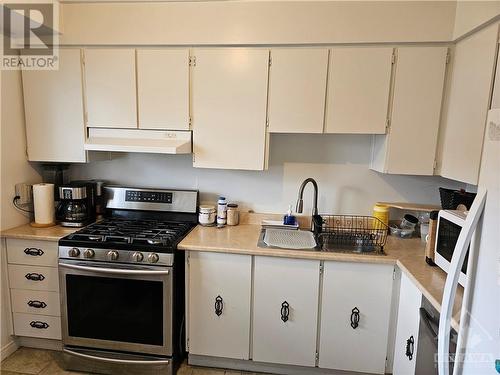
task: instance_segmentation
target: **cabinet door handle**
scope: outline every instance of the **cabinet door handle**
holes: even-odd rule
[[[289,319],[289,303],[286,301],[284,301],[281,306],[281,311],[280,309],[281,315],[281,319],[283,322],[287,322]]]
[[[42,256],[44,253],[42,249],[36,248],[25,248],[24,252],[26,255],[35,256]]]
[[[414,348],[414,339],[413,334],[406,342],[406,350],[405,354],[411,362],[412,358],[413,360]]]
[[[30,300],[27,304],[29,306],[35,308],[44,308],[48,305],[45,302],[41,301],[34,300]]]
[[[45,329],[49,328],[49,324],[45,322],[37,321],[31,321],[30,324],[31,327],[39,329]]]
[[[222,315],[224,306],[222,297],[219,295],[218,295],[215,300],[215,314],[218,316]]]
[[[355,307],[352,309],[350,320],[352,322],[350,323],[352,328],[355,329],[359,326],[360,314],[359,308]]]
[[[46,277],[41,274],[35,273],[29,273],[25,275],[25,278],[32,281],[43,281],[45,278]]]

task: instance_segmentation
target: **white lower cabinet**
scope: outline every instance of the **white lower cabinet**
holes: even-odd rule
[[[320,261],[256,256],[254,272],[253,329],[253,361],[306,366],[315,366],[316,354]]]
[[[419,326],[420,320],[419,309],[421,305],[422,295],[419,290],[405,274],[402,274],[401,281],[398,313],[394,355],[393,375],[410,375],[415,373],[415,365],[416,361]]]
[[[57,241],[47,241],[16,239],[6,239],[8,264],[7,265],[13,321],[13,329],[14,335],[19,336],[61,340],[61,320],[58,270],[57,266],[58,256]]]
[[[18,289],[11,289],[12,312],[17,313],[27,313],[39,315],[60,316],[60,300],[58,292],[28,290]]]
[[[324,368],[373,373],[383,374],[385,370],[392,292],[394,265],[325,261],[321,307],[321,326],[319,352],[319,367]]]
[[[201,252],[190,252],[189,257],[189,333],[189,350],[190,354],[249,360],[250,338],[250,331],[251,275],[252,261],[251,256],[247,255]]]
[[[61,321],[60,317],[36,315],[35,314],[13,313],[13,317],[14,331],[16,336],[24,336],[41,338],[61,340]]]

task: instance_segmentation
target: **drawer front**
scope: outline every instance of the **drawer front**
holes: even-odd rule
[[[57,267],[58,261],[58,243],[54,241],[22,240],[12,239],[7,239],[7,249],[8,263],[12,264],[33,265],[39,265],[44,266]]]
[[[14,333],[17,336],[22,336],[42,338],[61,340],[61,321],[60,317],[19,313],[13,313]]]
[[[16,289],[11,289],[12,309],[14,313],[22,313],[53,316],[60,316],[60,301],[58,292],[40,291]]]
[[[15,289],[40,290],[47,291],[59,292],[58,273],[58,269],[54,267],[28,266],[24,265],[17,265],[9,264],[8,269],[10,288]]]

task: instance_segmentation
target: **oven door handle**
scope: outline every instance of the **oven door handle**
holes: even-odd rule
[[[117,268],[117,269],[98,267],[93,267],[78,265],[63,263],[59,263],[59,267],[70,269],[78,270],[87,271],[106,274],[111,274],[134,275],[170,275],[170,270],[149,270],[151,269],[143,270],[121,269]]]
[[[170,364],[170,360],[128,360],[111,358],[101,357],[91,355],[77,352],[69,349],[63,348],[63,352],[71,355],[83,358],[92,360],[96,360],[109,363],[139,365],[166,365]]]

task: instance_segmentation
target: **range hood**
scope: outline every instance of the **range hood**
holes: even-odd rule
[[[85,150],[98,151],[123,152],[151,153],[170,154],[188,154],[192,152],[191,135],[191,131],[168,131],[158,130],[124,129],[94,128],[88,128],[88,137],[84,146]]]

